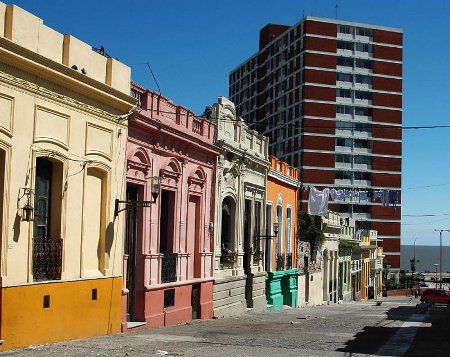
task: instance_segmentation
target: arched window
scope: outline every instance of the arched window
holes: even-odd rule
[[[283,237],[283,229],[282,212],[283,210],[281,205],[277,205],[277,215],[276,217],[279,229],[278,228],[277,245],[277,254],[281,254],[283,251],[282,247]]]
[[[292,237],[292,209],[291,207],[287,207],[286,212],[286,253],[288,254],[292,253],[291,241]]]

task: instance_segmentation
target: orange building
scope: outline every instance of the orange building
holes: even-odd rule
[[[266,290],[267,306],[269,310],[280,310],[284,304],[297,308],[298,300],[298,270],[296,266],[297,231],[297,209],[299,193],[299,170],[279,160],[275,157],[269,155],[270,167],[268,175],[267,191],[266,254],[266,267],[267,273]]]

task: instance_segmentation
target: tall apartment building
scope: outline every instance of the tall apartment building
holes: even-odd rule
[[[236,104],[238,113],[254,128],[270,139],[269,153],[294,166],[299,167],[301,183],[318,187],[366,189],[370,190],[385,189],[401,190],[402,130],[402,30],[358,23],[311,17],[307,17],[292,26],[269,24],[260,31],[259,51],[230,73],[229,82],[229,97]],[[331,208],[356,219],[356,228],[373,229],[378,231],[386,256],[386,263],[394,270],[400,268],[400,246],[401,212],[400,206],[394,211],[392,207],[383,207],[380,202],[336,203]],[[300,200],[301,208],[306,209],[307,193],[303,193]]]

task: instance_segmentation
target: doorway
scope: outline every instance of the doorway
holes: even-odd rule
[[[138,211],[135,207],[126,211],[126,232],[124,252],[128,257],[127,266],[126,287],[128,291],[127,306],[127,321],[135,321],[136,315],[136,265],[137,253],[138,215]],[[127,186],[126,199],[133,202],[138,200],[138,189],[133,186]]]
[[[251,217],[252,201],[250,200],[245,200],[244,219],[244,254],[243,258],[244,272],[246,276],[246,286],[245,293],[247,305],[247,308],[253,308],[252,290],[253,276],[252,277],[251,266],[251,231],[252,221]]]

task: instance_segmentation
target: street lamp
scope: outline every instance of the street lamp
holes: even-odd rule
[[[435,229],[435,231],[438,231],[440,235],[440,264],[439,262],[440,268],[440,288],[442,288],[442,232],[450,232],[450,230],[446,229],[440,229],[442,230]]]
[[[440,264],[435,263],[434,265],[435,267],[435,288],[437,288],[437,269]]]

